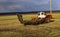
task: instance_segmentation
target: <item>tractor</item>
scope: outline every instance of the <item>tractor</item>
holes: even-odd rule
[[[22,15],[21,14],[17,14],[19,20],[22,24],[27,25],[37,25],[50,22],[52,21],[51,18],[52,20],[52,15],[51,14],[47,14],[44,12],[39,12],[38,15],[38,17],[33,18],[30,20],[23,20]]]

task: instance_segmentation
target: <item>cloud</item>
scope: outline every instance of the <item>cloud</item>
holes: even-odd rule
[[[50,6],[50,0],[0,0],[0,11],[17,11],[15,10],[20,11],[20,10],[25,11],[33,11],[36,10],[34,11],[38,10],[36,11],[41,10],[39,11],[44,10],[42,11],[46,10],[49,10]],[[60,11],[60,0],[52,0],[53,2],[53,10],[59,9]]]
[[[1,5],[0,8],[0,12],[3,12],[5,10]]]
[[[40,5],[49,4],[49,0],[43,0],[39,2],[33,2],[37,5]]]
[[[12,5],[8,6],[8,9],[12,10],[17,8],[21,8],[23,6],[21,5]]]
[[[9,0],[0,0],[0,2],[7,2]]]
[[[0,1],[2,1],[0,4],[2,3],[2,6],[3,6],[4,10],[3,11],[14,11],[14,10],[20,10],[21,9],[22,11],[33,11],[33,10],[37,10],[37,9],[40,10],[40,7],[42,7],[42,6],[40,6],[40,5],[47,4],[49,3],[49,0],[0,0]],[[38,9],[38,5],[39,5],[39,9]],[[4,2],[3,1],[4,1]],[[3,2],[3,3],[2,2]]]
[[[13,0],[16,1],[30,1],[28,0]]]
[[[48,4],[48,2],[35,2],[36,5],[39,5]]]

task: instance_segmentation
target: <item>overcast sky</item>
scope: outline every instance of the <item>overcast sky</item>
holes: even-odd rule
[[[49,11],[50,7],[50,0],[0,0],[0,12],[17,12],[15,11],[20,12],[34,11]],[[52,0],[53,4],[52,2],[52,6],[53,10],[60,10],[60,0]]]

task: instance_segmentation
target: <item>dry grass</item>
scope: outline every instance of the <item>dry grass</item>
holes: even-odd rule
[[[0,37],[60,37],[60,13],[53,13],[53,19],[56,21],[44,24],[36,25],[30,25],[24,26],[23,24],[19,23],[19,22],[16,15],[6,16],[0,16]],[[32,17],[37,17],[37,15],[35,13],[34,15],[32,14],[30,15],[23,15],[23,18],[28,20],[29,19],[34,18]],[[28,18],[28,16],[29,16],[29,17]]]

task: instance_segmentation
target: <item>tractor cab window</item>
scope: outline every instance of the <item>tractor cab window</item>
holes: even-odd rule
[[[44,12],[40,12],[38,16],[38,18],[45,18],[46,16]]]
[[[45,13],[44,12],[40,12],[40,15],[44,15]]]
[[[46,13],[43,12],[39,12],[38,15],[44,15]]]

